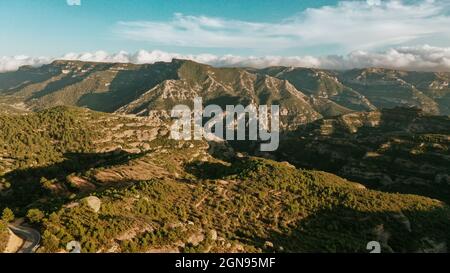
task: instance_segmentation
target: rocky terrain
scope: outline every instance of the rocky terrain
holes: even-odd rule
[[[287,160],[299,167],[315,168],[332,172],[347,178],[362,182],[369,187],[385,191],[421,194],[449,202],[450,184],[450,159],[449,155],[450,139],[450,118],[430,116],[417,109],[396,108],[370,112],[362,112],[347,114],[334,118],[323,119],[307,125],[294,132],[286,133],[276,154],[277,160]]]
[[[150,65],[113,64],[60,61],[38,68],[25,67],[16,72],[0,74],[0,103],[8,104],[10,109],[15,105],[24,105],[28,109],[34,111],[61,105],[79,106],[103,112],[116,112],[125,114],[148,115],[153,111],[160,110],[169,111],[175,104],[192,104],[195,97],[202,97],[204,104],[216,104],[220,106],[241,104],[246,105],[252,103],[258,105],[265,105],[278,104],[284,114],[283,121],[286,127],[307,123],[322,117],[309,102],[309,98],[287,81],[238,68],[217,68],[189,61],[175,60],[170,63],[158,63]]]
[[[340,71],[285,67],[273,67],[264,69],[238,68],[217,68],[189,61],[175,59],[171,62],[139,65],[116,63],[98,63],[74,61],[57,61],[41,67],[23,67],[15,72],[0,73],[0,103],[12,111],[37,110],[60,105],[66,105],[86,107],[97,111],[131,113],[143,115],[156,108],[170,108],[175,104],[191,101],[193,96],[202,96],[207,104],[215,103],[220,105],[241,103],[270,104],[276,101],[291,117],[290,123],[300,124],[310,122],[323,116],[328,117],[355,111],[369,111],[400,106],[407,107],[415,106],[430,114],[450,115],[450,77],[450,73],[416,72],[409,72],[377,68]]]
[[[186,141],[179,142],[167,139],[168,128],[165,122],[151,118],[100,113],[78,108],[59,107],[33,114],[5,116],[0,120],[3,130],[0,139],[2,148],[0,206],[12,208],[17,216],[26,216],[29,222],[41,231],[43,242],[38,252],[61,252],[70,240],[80,241],[84,252],[357,252],[364,252],[367,241],[376,240],[383,242],[383,251],[406,252],[445,251],[450,239],[448,235],[450,208],[444,202],[414,195],[393,194],[373,190],[329,173],[296,169],[293,165],[244,155],[222,142]]]
[[[289,81],[299,90],[323,104],[327,105],[326,111],[331,111],[327,116],[346,113],[345,108],[357,111],[371,111],[377,109],[400,107],[417,107],[430,114],[450,115],[450,90],[449,86],[450,78],[450,73],[420,72],[411,72],[377,68],[358,69],[346,71],[330,71],[314,69],[299,68],[274,67],[256,71]],[[323,103],[329,100],[335,103]]]
[[[40,67],[22,67],[17,72],[0,73],[0,210],[10,208],[17,217],[22,217],[42,234],[42,243],[39,252],[64,252],[68,241],[80,241],[84,252],[365,252],[367,241],[381,241],[384,252],[446,252],[450,241],[450,177],[450,134],[448,73],[407,72],[382,69],[335,71],[300,68],[274,67],[265,69],[217,68],[189,61],[175,60],[169,63],[142,65],[59,61]],[[171,121],[167,113],[174,105],[182,103],[192,105],[192,98],[202,96],[204,104],[257,104],[279,104],[283,115],[280,148],[274,153],[260,153],[255,142],[176,141],[169,139]],[[0,228],[0,250],[9,236],[4,222]]]

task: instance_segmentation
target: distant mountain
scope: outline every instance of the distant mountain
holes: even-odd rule
[[[420,72],[410,72],[377,68],[358,69],[346,71],[332,71],[302,68],[273,67],[257,71],[290,81],[298,89],[316,99],[330,100],[341,106],[357,111],[363,111],[404,106],[410,107],[414,106],[422,109],[426,113],[435,114],[450,115],[450,73]],[[336,112],[345,113],[342,110]]]
[[[412,72],[408,72],[385,69],[372,68],[370,69],[364,69],[347,71],[340,74],[339,77],[344,84],[352,88],[369,99],[377,108],[392,108],[398,106],[415,106],[427,113],[449,115],[450,113],[449,109],[450,89],[448,85],[450,80],[450,73]]]
[[[322,116],[310,105],[308,97],[299,91],[287,81],[237,68],[217,68],[189,61],[175,60],[170,63],[157,63],[148,65],[89,63],[69,61],[57,61],[51,64],[38,68],[23,68],[13,73],[0,74],[1,87],[0,94],[0,102],[12,104],[24,103],[32,110],[38,110],[61,105],[66,105],[86,107],[97,111],[110,112],[131,113],[145,116],[151,110],[170,110],[175,104],[186,103],[192,104],[193,97],[201,96],[206,104],[214,103],[223,106],[230,104],[279,104],[283,112],[287,113],[286,122],[290,124],[303,124],[317,119]]]
[[[30,110],[38,110],[61,105],[79,106],[105,112],[131,113],[141,115],[149,114],[149,110],[169,110],[174,104],[190,102],[194,96],[202,96],[205,103],[215,103],[221,105],[237,103],[279,104],[287,115],[285,122],[291,125],[305,124],[323,117],[330,117],[357,111],[371,111],[399,106],[415,106],[421,108],[425,113],[450,115],[450,73],[408,72],[385,69],[362,69],[346,71],[333,71],[307,68],[273,67],[262,69],[238,68],[217,68],[189,61],[176,59],[168,63],[163,62],[139,65],[132,64],[98,63],[74,61],[56,61],[38,68],[24,67],[15,72],[0,73],[0,104],[8,105],[11,111],[26,108]]]
[[[320,111],[327,111],[328,116],[338,115],[354,111],[362,111],[375,110],[376,108],[367,98],[354,90],[344,85],[339,81],[337,73],[329,71],[315,69],[303,68],[272,67],[267,69],[257,70],[261,73],[267,74],[278,78],[287,80],[292,83],[295,87],[311,97],[312,98],[311,103]],[[327,105],[328,109],[324,109],[322,105]]]

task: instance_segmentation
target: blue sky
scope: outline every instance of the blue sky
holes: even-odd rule
[[[450,1],[444,0],[144,0],[0,0],[0,71],[14,70],[22,64],[38,65],[58,58],[71,59],[144,63],[176,58],[187,58],[215,65],[246,65],[257,66],[280,65],[332,68],[347,68],[371,66],[379,66],[418,69],[450,70]],[[69,5],[68,2],[80,1],[82,5]]]
[[[216,17],[246,21],[263,22],[277,22],[304,10],[309,7],[318,7],[329,4],[336,4],[335,0],[306,0],[302,1],[282,0],[147,0],[81,0],[81,6],[69,6],[65,0],[17,0],[11,1],[1,0],[0,5],[0,24],[2,28],[0,35],[0,55],[48,55],[97,50],[104,50],[114,52],[121,50],[134,51],[141,49],[152,49],[175,50],[182,53],[197,53],[201,52],[222,53],[237,53],[232,49],[215,49],[203,50],[199,48],[153,45],[148,41],[132,41],[123,39],[113,31],[118,21],[170,21],[176,13],[182,13],[186,15]],[[252,53],[249,49],[243,53]]]

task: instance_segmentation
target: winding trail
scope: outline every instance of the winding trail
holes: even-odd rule
[[[10,230],[15,234],[24,240],[24,242],[20,249],[16,252],[19,253],[34,253],[35,251],[39,246],[41,239],[40,233],[36,230],[29,227],[22,226],[18,225],[9,225]]]

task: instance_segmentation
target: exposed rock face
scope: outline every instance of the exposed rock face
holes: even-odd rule
[[[375,110],[376,108],[366,97],[354,90],[344,85],[338,78],[338,74],[334,72],[316,69],[304,68],[273,67],[259,70],[260,73],[264,73],[278,78],[288,80],[299,90],[310,96],[312,104],[319,112],[325,116],[333,116],[346,113],[352,110],[362,111]]]
[[[232,105],[241,104],[246,106],[250,104],[261,105],[267,105],[276,104],[280,105],[282,114],[282,126],[287,127],[294,127],[299,124],[303,124],[317,119],[322,116],[310,105],[308,97],[287,81],[266,75],[251,73],[243,69],[221,69],[186,61],[186,62],[178,61],[179,66],[178,73],[179,79],[164,81],[142,95],[137,99],[116,111],[120,113],[131,113],[141,115],[145,115],[153,110],[168,110],[175,105],[180,104],[192,105],[194,98],[199,97],[203,99],[204,104],[217,104],[224,109],[225,105]]]
[[[136,65],[132,64],[96,63],[74,61],[56,61],[51,64],[36,68],[28,67],[15,72],[0,73],[0,99],[1,111],[19,113],[62,105],[81,106],[100,111],[109,112],[131,113],[141,115],[150,115],[151,111],[171,109],[175,104],[191,102],[194,97],[199,96],[203,97],[205,103],[222,105],[229,104],[274,104],[279,104],[287,116],[284,123],[287,127],[312,121],[322,116],[329,117],[348,113],[352,111],[368,111],[399,106],[415,106],[423,109],[425,113],[450,115],[450,73],[409,72],[384,69],[359,69],[341,72],[306,68],[274,67],[264,69],[216,68],[186,60],[174,60],[168,63],[160,62],[153,64]]]
[[[0,102],[11,106],[22,104],[21,108],[35,110],[61,105],[81,106],[100,111],[145,116],[163,115],[163,111],[170,111],[174,105],[181,104],[192,105],[194,97],[202,97],[204,104],[216,104],[220,106],[242,104],[268,105],[275,104],[279,105],[283,113],[282,124],[286,127],[294,127],[320,118],[321,114],[317,112],[309,101],[308,97],[286,80],[240,68],[216,68],[190,61],[174,60],[169,63],[157,63],[149,65],[144,65],[93,63],[74,61],[57,61],[39,68],[32,68],[7,74],[0,74],[0,80],[4,80],[0,87]]]
[[[188,238],[187,242],[195,246],[199,245],[201,242],[205,240],[205,236],[203,232],[201,231],[199,231],[193,234]]]
[[[426,113],[448,115],[450,114],[450,90],[449,86],[450,78],[450,73],[418,72],[411,72],[377,68],[357,69],[341,72],[304,68],[273,67],[259,70],[259,72],[290,81],[295,87],[316,100],[322,101],[321,104],[328,106],[322,109],[318,103],[317,107],[324,116],[331,116],[345,113],[345,108],[358,111],[364,111],[401,106],[415,106],[423,109]],[[338,105],[330,104],[331,101]]]
[[[75,176],[69,176],[68,175],[67,180],[72,186],[77,188],[81,190],[82,191],[90,191],[95,190],[96,186],[92,183],[88,181],[85,179]]]

